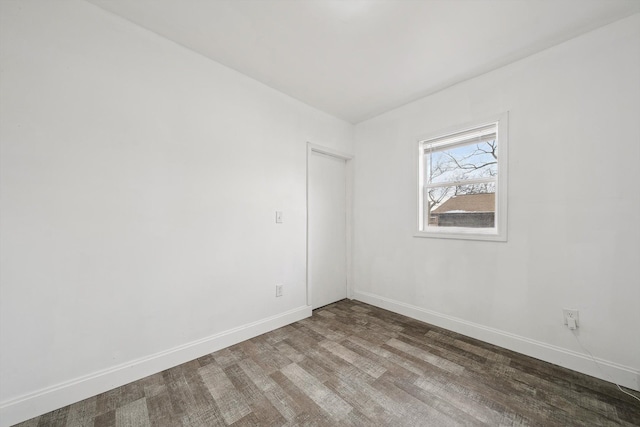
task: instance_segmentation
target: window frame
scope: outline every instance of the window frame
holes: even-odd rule
[[[415,183],[416,187],[415,231],[414,237],[474,240],[487,241],[507,241],[508,159],[508,111],[500,114],[491,116],[483,120],[477,120],[419,137],[414,147],[416,171]],[[495,228],[449,227],[429,227],[425,224],[424,229],[420,229],[424,220],[423,204],[424,192],[424,145],[429,142],[459,133],[481,128],[496,122],[496,130],[498,142],[498,175],[496,181],[496,196]],[[451,143],[448,147],[455,147],[459,143]]]

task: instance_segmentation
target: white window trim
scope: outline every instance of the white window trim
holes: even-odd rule
[[[416,142],[413,150],[415,158],[415,172],[414,184],[416,188],[415,223],[414,237],[495,241],[507,242],[508,174],[508,111],[485,119],[451,127],[445,130],[419,137]],[[496,228],[478,229],[462,227],[436,227],[426,230],[420,230],[423,194],[422,171],[423,164],[422,147],[424,141],[440,138],[469,129],[477,128],[497,121],[498,143],[498,176],[496,184]]]

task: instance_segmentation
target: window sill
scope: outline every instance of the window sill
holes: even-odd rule
[[[449,227],[445,228],[441,228],[436,230],[422,231],[416,231],[412,237],[427,238],[472,240],[485,241],[493,241],[506,242],[507,238],[506,233],[498,233],[496,229],[475,230],[471,230],[463,228],[453,227]]]

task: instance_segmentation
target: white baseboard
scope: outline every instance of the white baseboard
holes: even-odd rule
[[[235,328],[164,351],[90,374],[0,403],[0,427],[7,427],[115,388],[219,350],[311,316],[313,309],[309,306],[304,306]]]
[[[620,385],[640,392],[640,371],[636,369],[601,359],[595,358],[598,365],[587,355],[503,331],[453,317],[370,293],[356,290],[353,294],[353,299],[400,314],[498,346],[557,365]]]

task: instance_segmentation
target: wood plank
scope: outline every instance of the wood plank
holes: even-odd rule
[[[96,397],[94,397],[80,401],[69,406],[69,411],[67,417],[66,427],[82,427],[93,424],[93,420],[96,414]]]
[[[116,409],[116,427],[151,427],[149,416],[147,409],[146,398],[143,398],[127,404]]]
[[[199,368],[199,373],[202,378],[205,385],[214,399],[221,412],[223,418],[227,424],[232,424],[250,413],[251,409],[246,403],[241,395],[222,369],[216,364],[212,364]]]
[[[353,408],[348,404],[339,396],[328,388],[314,377],[295,363],[292,363],[280,370],[282,373],[301,390],[333,419],[338,420],[344,420],[346,416]]]

